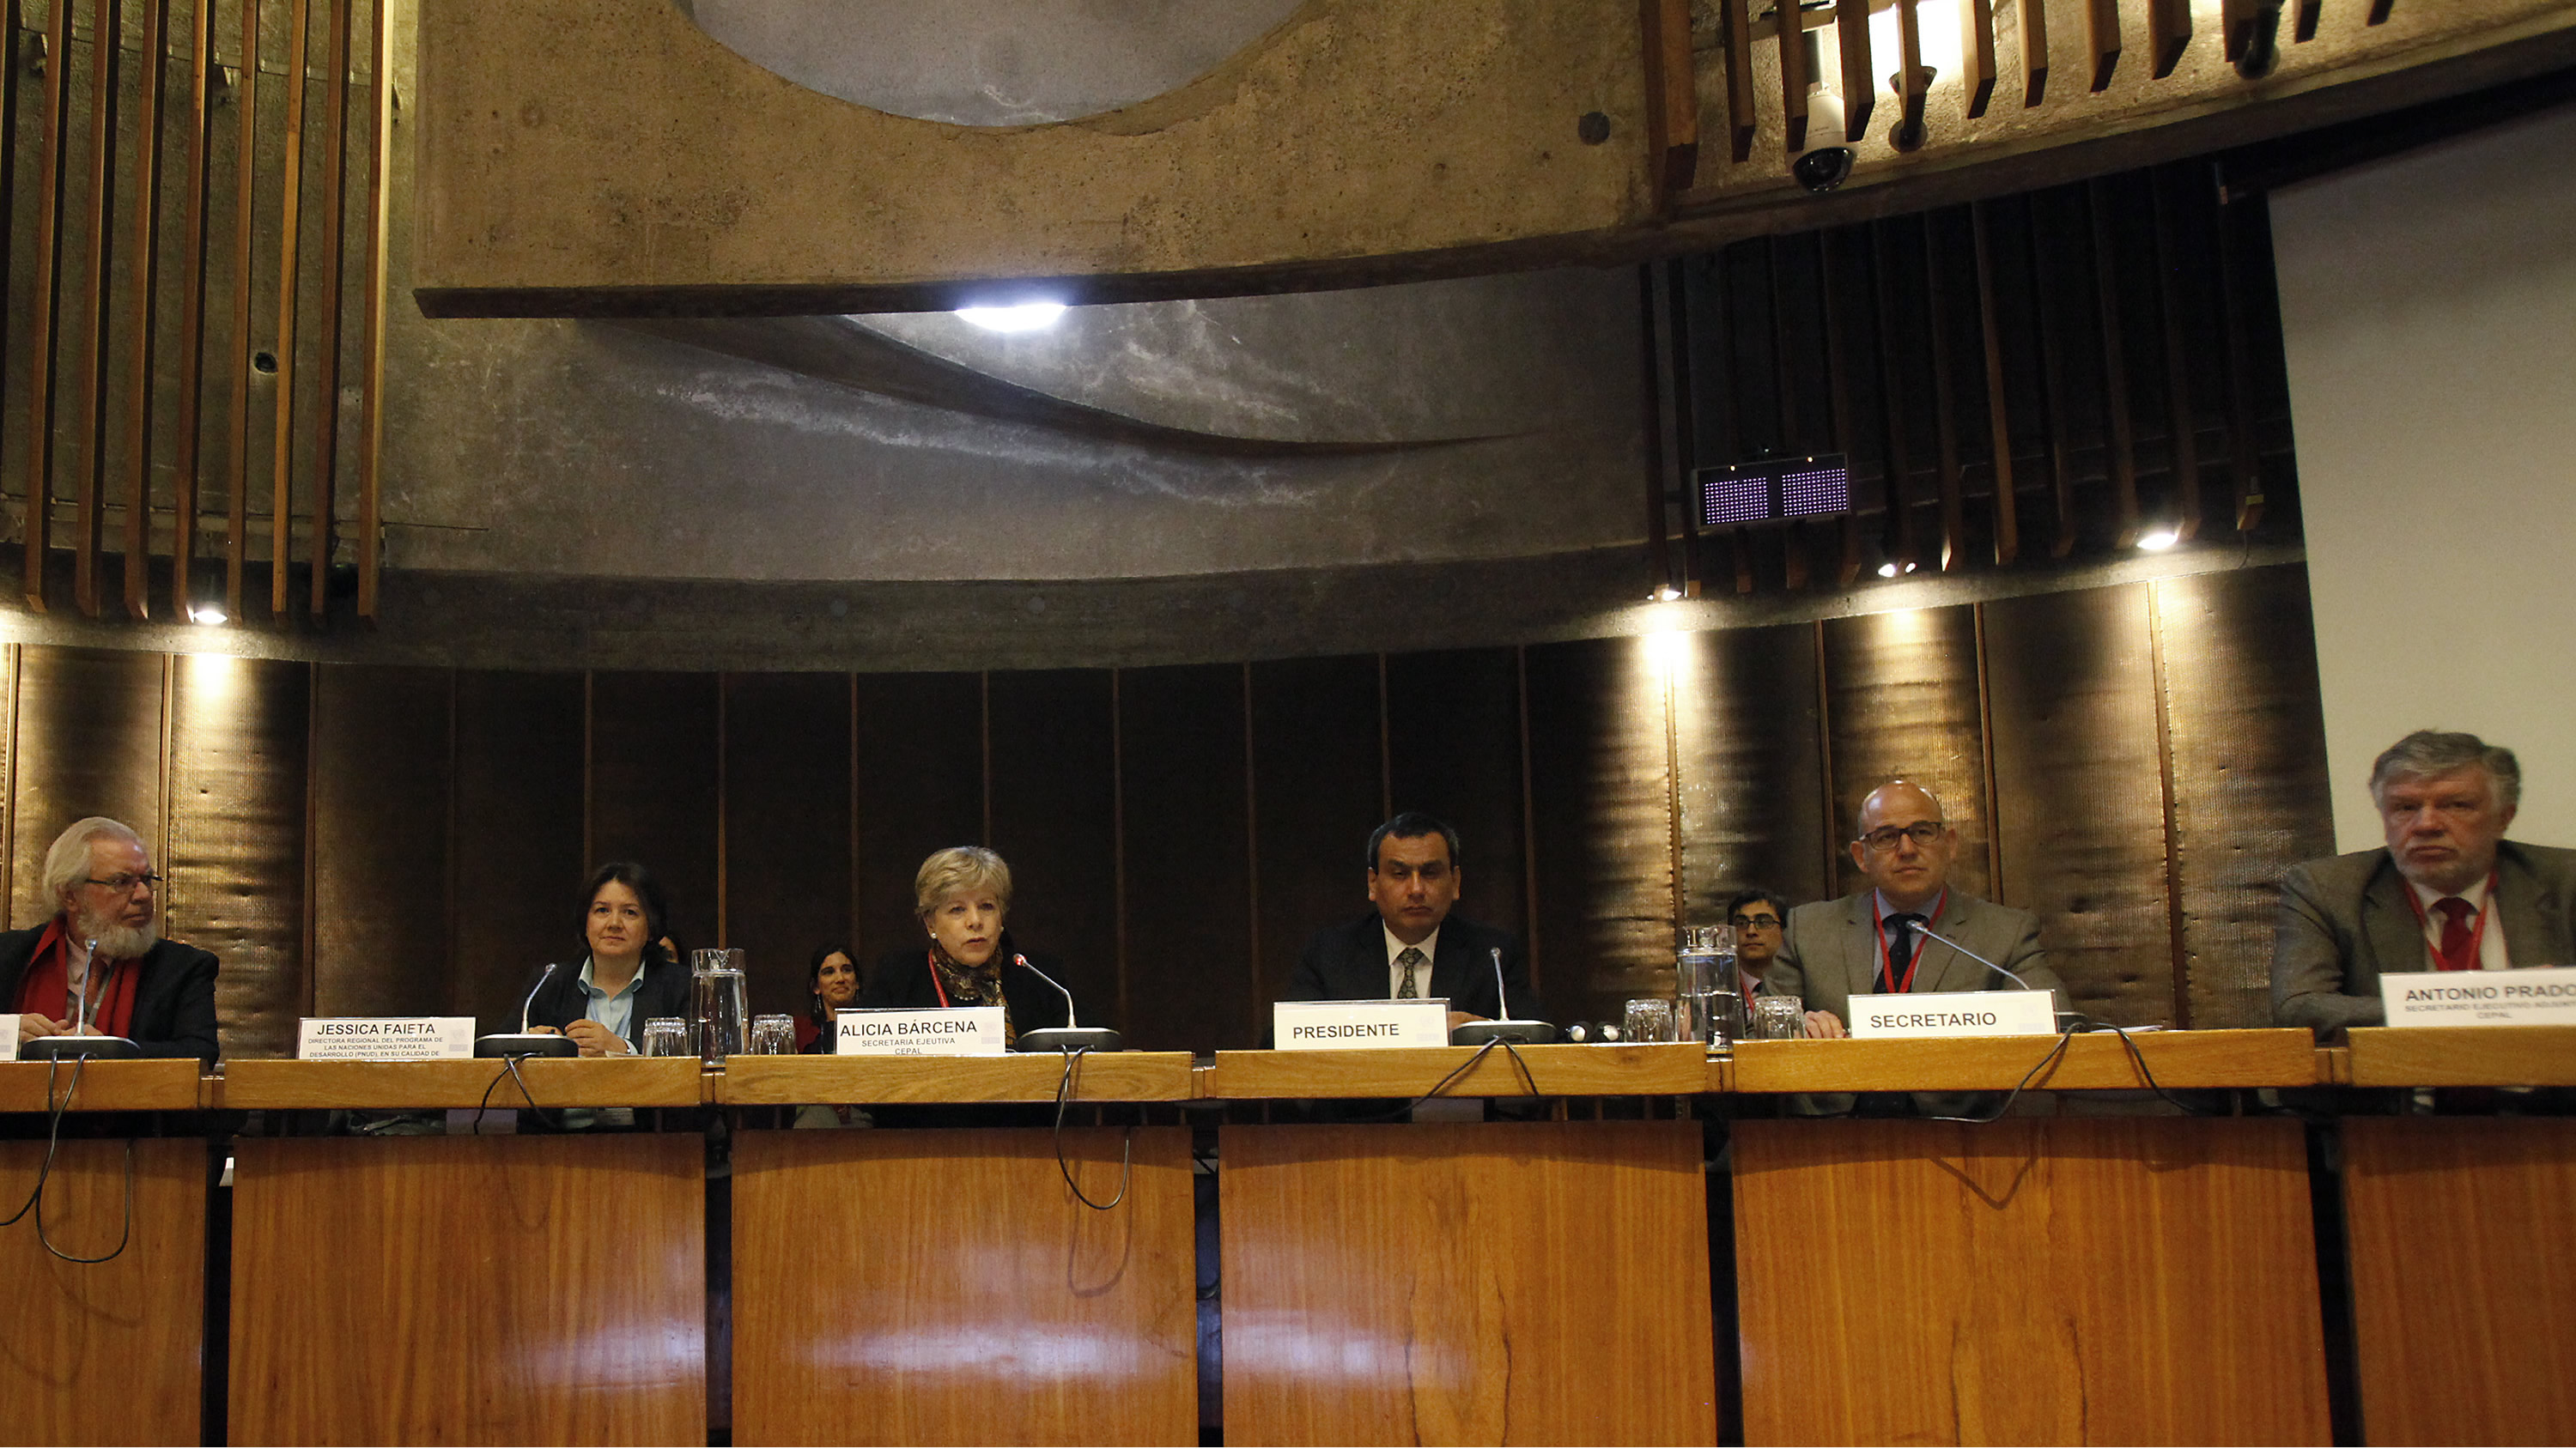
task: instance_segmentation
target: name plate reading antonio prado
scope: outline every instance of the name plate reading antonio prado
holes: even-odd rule
[[[2559,966],[2487,971],[2404,973],[2383,974],[2379,979],[2388,1026],[2576,1025],[2576,967]]]
[[[471,1059],[477,1021],[471,1017],[368,1018],[301,1018],[297,1053],[299,1060],[373,1061],[396,1062]]]
[[[837,1053],[846,1056],[999,1056],[1007,1054],[1003,1006],[980,1006],[944,1009],[842,1009],[837,1015]]]
[[[1282,1002],[1274,1004],[1274,1044],[1277,1049],[1296,1050],[1448,1046],[1448,1000],[1441,998]]]
[[[1856,1039],[2054,1035],[2057,1029],[2052,994],[2044,991],[1999,991],[1852,995],[1848,1000],[1851,1008],[1850,1035]]]

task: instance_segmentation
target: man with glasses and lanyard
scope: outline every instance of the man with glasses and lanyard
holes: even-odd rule
[[[159,936],[158,886],[148,849],[133,829],[107,817],[90,817],[74,823],[56,839],[45,857],[44,888],[60,909],[40,928],[0,934],[0,1012],[13,1013],[19,1042],[55,1034],[129,1037],[147,1057],[195,1057],[210,1064],[219,1052],[214,986],[219,964],[215,955]]]
[[[1925,925],[2020,977],[2031,988],[2063,994],[2063,984],[2046,964],[2034,915],[1977,898],[1949,886],[1948,871],[1959,841],[1938,800],[1919,786],[1900,780],[1880,786],[1864,800],[1850,853],[1872,887],[1844,898],[1799,906],[1788,913],[1782,943],[1763,983],[1766,993],[1804,998],[1809,1037],[1845,1037],[1851,994],[2022,989],[2017,983],[1915,929]]]

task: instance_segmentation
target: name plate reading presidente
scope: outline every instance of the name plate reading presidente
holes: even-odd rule
[[[2390,973],[2379,977],[2388,1026],[2576,1025],[2576,967],[2558,966],[2489,971]]]
[[[1871,994],[1850,996],[1850,1035],[1857,1039],[2054,1035],[2057,1029],[2052,994],[2041,990],[1988,992]]]
[[[837,1053],[846,1056],[998,1056],[1007,1054],[1003,1006],[981,1006],[949,1009],[843,1009],[837,1015]]]
[[[1448,1000],[1440,998],[1343,1001],[1281,1002],[1274,1004],[1274,1042],[1277,1049],[1296,1050],[1448,1046]]]
[[[373,1061],[398,1062],[471,1059],[477,1021],[473,1017],[365,1018],[301,1018],[297,1056],[300,1060]]]

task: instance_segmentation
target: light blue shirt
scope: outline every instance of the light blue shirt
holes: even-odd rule
[[[640,960],[634,974],[622,989],[613,994],[607,993],[594,984],[592,960],[586,957],[579,973],[578,982],[587,999],[586,1018],[597,1022],[632,1045],[635,1041],[632,1029],[635,1001],[644,973],[644,965]]]

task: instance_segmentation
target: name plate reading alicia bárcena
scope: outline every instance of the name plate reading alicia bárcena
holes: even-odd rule
[[[1007,1053],[1003,1006],[981,1006],[943,1009],[843,1009],[837,1015],[837,1052],[845,1056],[999,1056]]]
[[[1853,1038],[1959,1037],[2053,1035],[2057,1030],[2052,994],[2044,991],[1998,991],[1851,995],[1849,1032]]]
[[[298,1059],[401,1062],[471,1059],[477,1021],[471,1017],[431,1017],[409,1018],[380,1017],[376,1018],[300,1018]]]
[[[2576,967],[2558,966],[2503,970],[2382,974],[2379,980],[2389,1026],[2576,1025]]]
[[[1274,1043],[1277,1049],[1294,1050],[1448,1046],[1448,1001],[1444,998],[1348,1000],[1344,1001],[1282,1002],[1274,1004]]]

